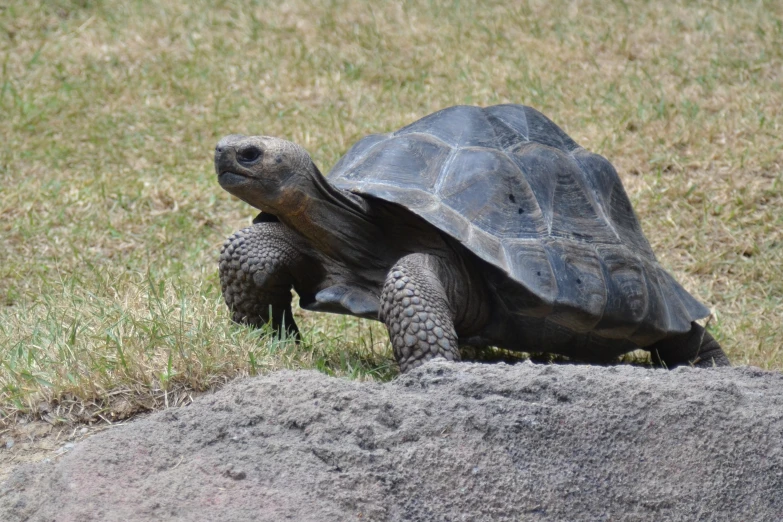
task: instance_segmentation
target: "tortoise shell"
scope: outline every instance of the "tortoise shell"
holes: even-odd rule
[[[614,167],[603,157],[583,149],[546,116],[529,107],[509,104],[487,107],[457,106],[441,110],[392,133],[371,135],[357,142],[334,167],[327,178],[336,187],[402,206],[456,240],[483,261],[501,270],[509,283],[495,287],[517,315],[544,316],[571,331],[627,340],[644,347],[668,335],[689,332],[693,320],[707,316],[710,312],[675,281],[658,263]]]

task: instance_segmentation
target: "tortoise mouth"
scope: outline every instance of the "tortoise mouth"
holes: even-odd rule
[[[250,181],[250,177],[246,175],[235,172],[229,171],[223,171],[218,174],[218,181],[222,187],[228,187],[242,185],[246,184]]]

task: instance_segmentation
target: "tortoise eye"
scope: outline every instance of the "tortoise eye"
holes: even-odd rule
[[[255,146],[249,146],[238,151],[237,157],[240,162],[247,163],[251,163],[256,161],[263,155],[263,151],[259,148]]]

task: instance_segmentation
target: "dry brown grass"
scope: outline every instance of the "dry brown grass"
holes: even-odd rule
[[[357,139],[369,132],[387,131],[452,104],[526,103],[542,110],[585,147],[607,156],[617,166],[659,258],[688,289],[715,308],[714,329],[735,363],[783,368],[783,241],[782,136],[783,6],[778,2],[427,2],[292,1],[282,2],[69,1],[35,2],[12,0],[0,5],[0,127],[4,141],[0,153],[0,292],[6,304],[0,314],[0,397],[4,413],[35,412],[40,403],[95,404],[94,410],[121,411],[113,397],[156,408],[170,390],[204,390],[234,375],[285,366],[314,367],[371,378],[393,375],[382,329],[351,319],[305,315],[307,345],[303,351],[259,341],[252,332],[232,326],[220,301],[215,265],[217,247],[228,233],[247,224],[252,210],[221,191],[213,179],[211,152],[218,137],[231,132],[278,135],[302,143],[325,171]]]

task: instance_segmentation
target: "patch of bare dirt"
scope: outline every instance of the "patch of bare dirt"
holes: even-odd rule
[[[26,421],[22,421],[0,430],[0,482],[6,480],[13,470],[20,465],[39,462],[46,460],[56,460],[74,448],[76,443],[109,427],[105,424],[95,425],[56,425],[48,422],[37,420]]]

